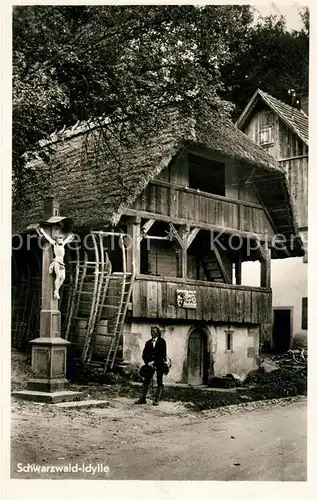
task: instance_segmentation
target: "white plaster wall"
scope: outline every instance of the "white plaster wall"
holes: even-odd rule
[[[302,298],[307,296],[307,264],[303,262],[303,257],[295,257],[297,258],[277,259],[271,261],[271,276],[272,298],[273,308],[282,307],[286,307],[293,308],[292,325],[292,329],[293,339],[300,339],[307,342],[307,330],[301,329],[302,307]],[[258,286],[260,275],[260,266],[259,262],[245,262],[242,266],[242,284],[254,286]]]
[[[257,367],[257,363],[256,359],[259,352],[259,326],[251,329],[243,325],[239,326],[235,325],[230,327],[230,330],[227,325],[211,325],[209,327],[212,333],[212,337],[217,343],[214,358],[214,372],[215,376],[224,376],[230,373],[234,373],[240,376],[245,376],[248,372]],[[227,349],[226,340],[227,338],[226,331],[232,331],[232,348],[229,352]],[[248,348],[252,348],[252,355],[248,356]]]
[[[233,334],[233,347],[232,352],[226,351],[226,335],[225,330],[229,329],[228,325],[209,325],[205,328],[208,330],[208,341],[214,360],[214,375],[219,377],[228,373],[235,373],[242,376],[256,367],[256,357],[258,353],[259,340],[258,327],[254,330],[250,330],[245,326],[237,326],[231,327]],[[165,378],[165,382],[183,382],[184,367],[187,363],[187,341],[189,332],[193,325],[188,324],[165,326],[163,337],[166,341],[167,345],[167,356],[172,360],[172,364],[169,374]],[[126,361],[138,365],[143,364],[142,357],[142,353],[145,343],[150,337],[150,329],[152,324],[148,323],[134,322],[125,330],[124,341],[124,357]],[[248,347],[254,348],[252,356],[248,356]]]

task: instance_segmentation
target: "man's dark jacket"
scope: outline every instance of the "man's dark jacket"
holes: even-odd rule
[[[144,363],[147,364],[152,361],[154,361],[156,366],[162,366],[166,358],[166,341],[162,338],[158,337],[156,341],[155,347],[153,349],[153,339],[148,340],[145,345],[142,356]]]

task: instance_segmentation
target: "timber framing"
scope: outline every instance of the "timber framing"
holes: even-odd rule
[[[195,228],[219,232],[223,232],[224,234],[235,235],[260,241],[268,241],[270,245],[274,240],[274,236],[269,238],[268,234],[262,233],[256,233],[248,231],[244,231],[237,229],[227,227],[218,225],[203,223],[198,223],[194,221],[189,221],[185,219],[175,217],[171,217],[166,215],[132,209],[127,209],[124,215],[131,216],[137,216],[141,217],[145,219],[154,219],[158,221],[169,222],[175,225],[187,225],[191,228]]]
[[[140,241],[146,236],[148,232],[151,228],[155,222],[155,219],[148,219],[144,224],[141,229],[140,235],[138,237],[139,241]]]

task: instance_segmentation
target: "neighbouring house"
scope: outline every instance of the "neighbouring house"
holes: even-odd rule
[[[13,208],[13,230],[23,242],[13,252],[13,343],[21,347],[38,334],[39,284],[41,277],[41,254],[35,237],[25,231],[29,224],[43,220],[43,202],[48,215],[54,215],[55,198],[59,201],[61,214],[73,219],[79,242],[67,254],[67,279],[62,289],[61,303],[63,336],[71,342],[70,356],[87,364],[108,370],[119,364],[140,365],[142,351],[153,324],[161,326],[172,364],[167,381],[195,384],[207,383],[210,378],[231,373],[243,375],[257,366],[260,344],[261,327],[271,323],[272,301],[270,278],[271,259],[303,258],[303,244],[294,224],[293,210],[285,167],[215,111],[207,117],[190,118],[175,110],[159,129],[142,141],[132,138],[126,146],[119,143],[105,124],[81,123],[52,135],[50,141],[42,141],[42,152],[46,151],[46,160],[37,159],[29,164],[30,180],[23,197],[15,201]],[[258,286],[244,286],[241,281],[242,262],[260,261]],[[277,247],[274,242],[276,232],[285,236],[285,244]]]
[[[277,160],[279,164],[285,171],[290,187],[290,191],[295,209],[295,222],[307,249],[304,257],[275,261],[272,266],[273,325],[270,340],[271,346],[277,351],[283,352],[293,346],[300,345],[307,346],[307,261],[308,257],[307,246],[308,212],[308,99],[302,99],[302,110],[287,104],[260,90],[257,90],[241,114],[236,124],[238,128]],[[252,266],[246,266],[244,276],[247,283],[255,283]],[[280,206],[274,209],[279,210]]]

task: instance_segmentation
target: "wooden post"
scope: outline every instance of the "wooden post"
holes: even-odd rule
[[[188,247],[187,243],[188,233],[188,228],[184,226],[180,228],[179,233],[180,237],[181,257],[181,278],[186,279],[187,279],[187,251]]]
[[[241,257],[242,256],[238,255],[235,264],[235,280],[237,285],[241,285],[242,279],[242,264]]]
[[[128,241],[127,244],[127,272],[131,272],[134,270],[136,275],[140,274],[140,243],[141,239],[140,235],[141,233],[140,226],[141,218],[137,216],[137,217],[129,219],[127,226]]]
[[[187,249],[184,245],[181,249],[181,277],[185,279],[187,279]]]
[[[271,286],[271,251],[269,247],[267,242],[266,242],[260,247],[261,261],[261,275],[260,286],[263,287],[270,288]]]

